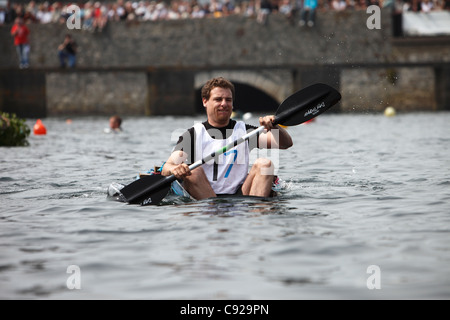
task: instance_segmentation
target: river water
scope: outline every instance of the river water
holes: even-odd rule
[[[130,183],[138,173],[160,164],[167,158],[179,132],[205,117],[124,118],[122,134],[103,134],[109,120],[105,118],[73,118],[71,124],[60,118],[43,118],[48,134],[44,136],[29,136],[30,147],[0,148],[0,298],[5,299],[450,299],[450,113],[408,113],[389,118],[373,114],[324,114],[311,123],[289,128],[294,142],[293,148],[269,155],[278,159],[278,174],[286,183],[278,199],[210,199],[198,202],[168,201],[159,206],[138,206],[107,200],[106,191],[111,182]],[[256,117],[246,122],[257,125]],[[36,120],[28,119],[31,128]]]

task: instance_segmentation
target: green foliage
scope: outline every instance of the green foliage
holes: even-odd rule
[[[24,119],[17,118],[15,114],[11,114],[5,113],[0,112],[0,146],[28,146],[29,144],[27,138],[30,134],[30,128],[26,123]]]

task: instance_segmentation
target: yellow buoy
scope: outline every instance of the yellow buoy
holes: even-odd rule
[[[388,117],[391,117],[396,115],[396,110],[392,107],[390,106],[386,108],[384,112],[384,115]]]

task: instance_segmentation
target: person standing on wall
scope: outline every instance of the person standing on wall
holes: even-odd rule
[[[76,59],[77,45],[70,34],[66,34],[65,39],[64,37],[64,42],[58,46],[58,54],[61,68],[65,68],[66,66],[66,61],[67,59],[68,66],[71,68],[75,67],[76,63]]]
[[[318,0],[303,0],[303,5],[300,11],[300,17],[299,26],[303,26],[307,23],[308,27],[312,27],[315,25],[315,21],[316,11],[318,3]]]
[[[27,68],[29,67],[29,56],[30,48],[29,41],[28,37],[30,32],[28,28],[24,23],[23,18],[19,17],[15,19],[15,22],[11,29],[11,34],[14,38],[14,43],[19,59],[19,65],[20,69]]]

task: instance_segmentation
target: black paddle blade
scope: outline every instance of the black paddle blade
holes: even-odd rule
[[[171,182],[167,181],[167,177],[160,175],[146,175],[135,181],[129,184],[120,190],[126,201],[131,204],[152,205],[156,205],[160,203],[164,197],[168,194],[171,186]]]
[[[333,88],[325,84],[317,83],[301,90],[288,97],[278,108],[276,114],[276,118],[274,124],[279,124],[287,126],[291,126],[298,125],[311,119],[321,114],[337,103],[342,98],[339,92]]]

